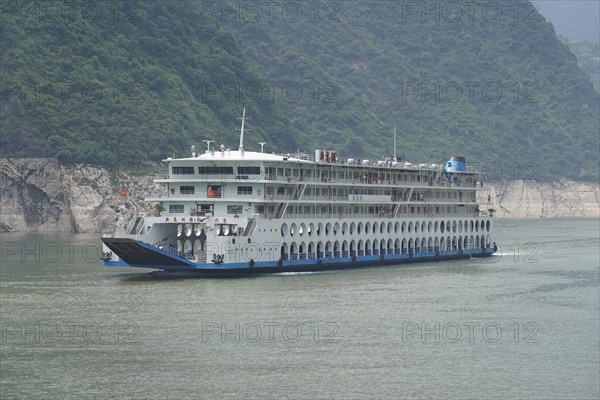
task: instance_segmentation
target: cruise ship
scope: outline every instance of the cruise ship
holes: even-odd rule
[[[376,161],[342,157],[334,150],[317,150],[308,154],[269,154],[262,151],[246,151],[244,143],[245,108],[241,120],[239,145],[236,151],[221,145],[217,148],[211,147],[212,140],[205,140],[207,147],[201,154],[192,146],[190,157],[165,159],[169,172],[167,178],[155,180],[166,188],[163,196],[146,198],[147,202],[155,206],[145,213],[139,213],[128,223],[120,222],[115,233],[103,236],[103,265],[109,267],[137,267],[168,271],[192,271],[211,275],[315,271],[492,256],[498,248],[492,240],[494,208],[490,202],[478,203],[476,193],[481,184],[481,175],[467,166],[464,157],[452,157],[444,164],[413,164],[396,159],[395,155]]]

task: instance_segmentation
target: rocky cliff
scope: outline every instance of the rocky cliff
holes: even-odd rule
[[[0,232],[113,232],[119,212],[128,220],[135,212],[150,210],[152,205],[145,202],[144,197],[163,195],[165,190],[153,182],[155,175],[136,175],[126,171],[110,171],[101,167],[81,164],[63,165],[52,159],[30,158],[0,159],[0,187],[1,191],[0,210]],[[489,194],[499,218],[582,217],[600,217],[600,189],[598,184],[562,180],[554,183],[543,183],[523,181],[504,182],[493,185],[485,185],[480,194],[480,201],[486,201]],[[126,189],[126,193],[121,193],[122,186]]]
[[[577,182],[566,180],[549,183],[518,180],[516,181],[507,181],[485,187],[478,193],[480,201],[487,201],[488,194],[492,202],[498,218],[523,218],[566,217],[600,217],[600,188],[599,184]]]
[[[25,232],[113,232],[119,212],[126,218],[149,207],[144,201],[144,197],[159,194],[162,188],[153,182],[154,175],[136,176],[127,172],[111,172],[101,167],[81,164],[61,165],[55,159],[27,158],[0,159],[0,182],[1,188],[0,231]],[[125,193],[121,193],[121,187],[127,188]]]

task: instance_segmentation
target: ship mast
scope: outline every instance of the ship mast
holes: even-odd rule
[[[206,153],[210,153],[210,144],[216,141],[212,140],[202,140],[202,142],[206,143],[207,147]]]
[[[244,106],[243,113],[241,120],[240,137],[239,147],[239,151],[242,152],[244,151],[244,127],[246,118],[245,115],[245,108]],[[249,117],[246,119],[250,119]]]
[[[396,125],[394,125],[394,147],[393,160],[396,161],[397,161],[396,144]]]

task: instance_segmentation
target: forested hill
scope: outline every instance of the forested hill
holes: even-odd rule
[[[235,148],[237,119],[244,105],[252,117],[246,148],[257,148],[260,141],[268,142],[265,150],[283,152],[307,151],[316,147],[336,149],[343,155],[378,157],[391,154],[393,125],[397,124],[400,155],[414,162],[442,161],[452,154],[464,155],[471,161],[502,164],[504,178],[514,178],[517,164],[524,177],[551,179],[562,177],[597,181],[599,157],[599,100],[588,77],[578,69],[575,57],[529,2],[473,3],[366,1],[294,2],[194,2],[156,1],[129,3],[61,3],[49,2],[37,3],[38,11],[3,8],[1,31],[2,128],[1,149],[3,156],[55,156],[64,161],[89,161],[106,165],[154,161],[171,154],[188,155],[190,145],[211,138]],[[49,3],[55,9],[44,12]]]

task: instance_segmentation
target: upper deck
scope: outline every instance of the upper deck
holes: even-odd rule
[[[407,162],[398,162],[390,159],[375,161],[336,157],[328,161],[313,161],[313,156],[302,153],[294,155],[280,155],[256,152],[234,151],[226,149],[221,151],[208,151],[201,155],[184,158],[168,158],[164,160],[169,166],[169,177],[157,179],[156,183],[217,182],[247,182],[264,183],[275,182],[295,184],[300,183],[309,183],[331,185],[368,185],[377,184],[383,186],[430,186],[451,187],[442,176],[444,164],[414,164]],[[468,166],[465,171],[453,172],[453,176],[458,177],[454,186],[475,187],[475,178],[478,173]]]

